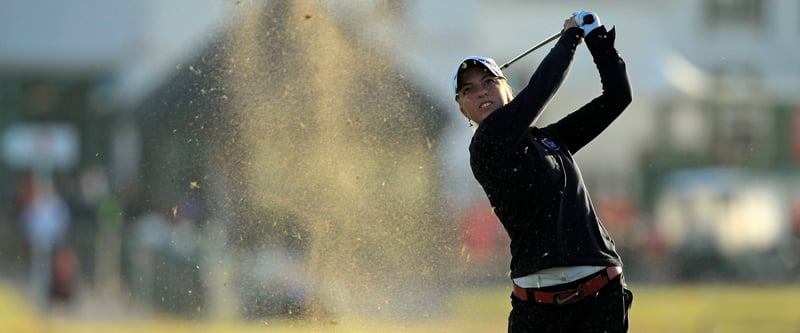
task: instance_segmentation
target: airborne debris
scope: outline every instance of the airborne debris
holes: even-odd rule
[[[432,271],[432,267],[425,265],[422,269],[421,274],[422,276],[426,276],[430,275]]]
[[[191,72],[197,76],[202,76],[202,72],[203,73],[201,69],[196,68],[192,65],[191,65],[188,67]]]

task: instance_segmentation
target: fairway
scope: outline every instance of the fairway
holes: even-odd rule
[[[506,288],[478,289],[453,297],[448,306],[449,316],[397,322],[371,319],[342,317],[328,322],[311,322],[276,320],[245,323],[171,319],[167,318],[104,319],[80,320],[63,315],[53,316],[48,319],[37,316],[24,298],[7,285],[0,284],[0,332],[168,332],[172,333],[197,332],[361,332],[504,332],[509,308],[508,296],[510,291]],[[675,286],[632,286],[635,294],[630,332],[800,332],[800,286],[731,286],[695,285]]]

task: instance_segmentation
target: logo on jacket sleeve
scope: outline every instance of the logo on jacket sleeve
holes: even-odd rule
[[[551,149],[555,151],[561,150],[557,143],[548,138],[542,138],[540,141],[546,146]]]

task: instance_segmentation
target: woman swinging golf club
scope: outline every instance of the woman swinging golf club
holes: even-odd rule
[[[626,289],[622,276],[622,261],[609,234],[596,215],[573,155],[608,127],[631,102],[631,90],[624,63],[614,47],[615,30],[607,31],[594,12],[581,11],[564,20],[562,36],[537,68],[526,87],[513,98],[511,89],[494,60],[483,57],[469,57],[460,63],[453,76],[453,85],[461,112],[477,126],[469,147],[471,168],[476,179],[481,185],[511,240],[511,277],[513,281],[512,307],[508,325],[508,332],[627,332],[629,311],[633,295]],[[543,127],[536,127],[534,123],[567,76],[575,51],[583,38],[599,72],[602,84],[602,94],[557,122]]]

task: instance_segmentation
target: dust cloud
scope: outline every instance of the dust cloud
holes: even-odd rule
[[[218,282],[247,295],[241,305],[255,312],[277,301],[276,293],[298,301],[302,306],[288,306],[277,311],[300,312],[318,318],[351,314],[423,318],[444,310],[445,279],[452,280],[459,251],[454,223],[444,210],[439,188],[441,173],[436,164],[436,148],[442,113],[401,75],[381,48],[353,39],[339,24],[347,19],[335,19],[312,1],[239,2],[242,14],[213,51],[212,69],[220,87],[217,92],[217,121],[224,123],[216,136],[208,174],[221,175],[211,182],[211,206],[220,221],[224,254],[219,267],[227,274]]]

